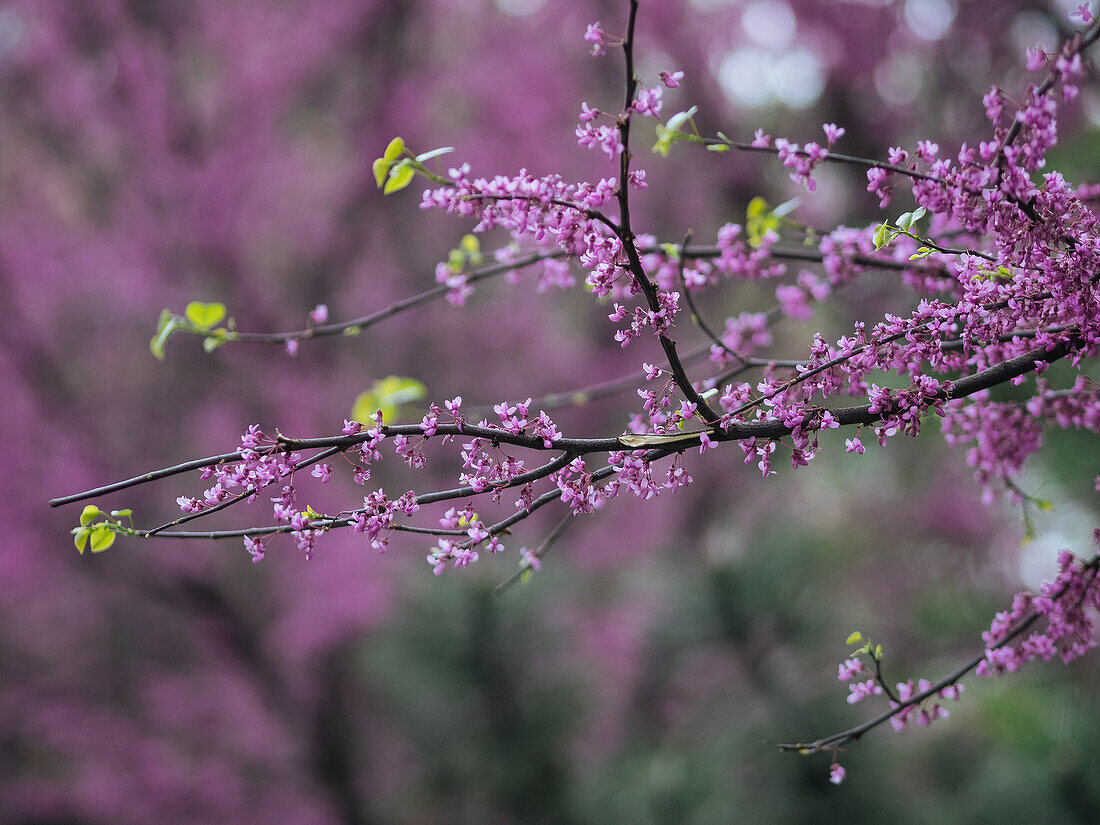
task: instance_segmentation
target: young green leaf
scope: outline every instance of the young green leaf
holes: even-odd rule
[[[150,350],[154,357],[161,361],[165,360],[165,346],[168,339],[175,329],[179,321],[178,317],[173,314],[170,310],[164,308],[158,320],[157,330],[150,342]]]
[[[672,145],[678,138],[681,127],[698,111],[698,106],[693,106],[689,110],[680,112],[670,118],[666,124],[657,124],[656,129],[658,139],[653,149],[654,152],[658,153],[663,157],[667,157]]]
[[[84,553],[88,540],[90,529],[82,528],[74,531],[74,543],[76,548],[80,554]]]
[[[389,179],[386,183],[383,189],[383,194],[388,195],[406,188],[412,181],[415,176],[415,168],[406,161],[401,161],[390,170]]]
[[[753,247],[758,247],[769,232],[777,232],[780,225],[780,220],[764,198],[756,195],[749,203],[746,209],[746,222],[745,227],[747,232],[749,245]]]
[[[86,527],[98,517],[101,511],[99,509],[96,505],[88,505],[84,507],[80,517],[80,523],[81,527]]]
[[[767,202],[762,196],[755,196],[750,201],[746,208],[746,218],[750,220],[768,215],[769,207]]]
[[[220,329],[203,339],[203,348],[206,353],[211,353],[226,343],[227,339],[224,329]]]
[[[90,542],[89,547],[93,553],[103,552],[112,546],[115,540],[115,534],[105,522],[92,528],[89,535]]]
[[[185,318],[199,329],[205,330],[211,328],[226,316],[226,306],[220,302],[205,303],[197,301],[191,301],[185,309]]]
[[[472,233],[468,233],[461,238],[460,246],[470,264],[477,266],[482,262],[483,258],[480,248],[480,243],[478,237]]]
[[[860,631],[853,631],[848,637],[845,643],[848,644],[854,644],[859,643],[863,639],[862,635]]]
[[[394,137],[389,143],[383,155],[383,160],[390,162],[396,161],[405,150],[405,145],[402,137]]]
[[[873,238],[876,251],[887,245],[893,239],[890,235],[891,231],[889,224],[885,222],[877,227],[874,233]]]
[[[668,157],[672,144],[676,137],[676,133],[670,130],[662,124],[656,124],[657,141],[654,146],[652,151],[659,154],[663,157]]]
[[[381,188],[384,184],[388,176],[392,163],[384,158],[377,158],[372,165],[372,171],[378,187]]]

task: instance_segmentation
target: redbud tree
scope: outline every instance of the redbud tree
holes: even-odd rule
[[[377,552],[418,548],[437,577],[511,556],[501,586],[536,576],[555,541],[611,508],[629,508],[641,520],[654,500],[677,496],[706,462],[768,481],[779,472],[814,472],[811,461],[824,452],[842,452],[853,462],[900,439],[941,435],[964,454],[988,503],[1003,497],[1027,514],[1047,504],[1017,482],[1050,427],[1100,432],[1100,386],[1088,375],[1100,350],[1100,187],[1068,180],[1045,161],[1058,140],[1058,112],[1076,101],[1100,27],[1085,3],[1076,13],[1077,28],[1058,49],[1031,48],[1025,58],[1033,81],[1020,89],[991,88],[982,101],[987,127],[981,141],[948,146],[928,123],[924,138],[871,158],[845,151],[852,138],[843,124],[824,123],[817,134],[776,136],[738,124],[708,132],[697,105],[668,106],[671,89],[690,100],[692,77],[673,64],[643,75],[636,44],[648,10],[632,0],[616,22],[592,22],[582,34],[591,57],[619,63],[621,98],[580,100],[575,142],[598,157],[604,173],[575,183],[556,173],[477,171],[447,147],[417,146],[399,136],[376,148],[372,183],[388,198],[406,198],[422,184],[419,207],[453,216],[455,247],[435,268],[435,285],[343,317],[323,302],[304,309],[305,326],[286,332],[249,331],[218,301],[197,300],[161,314],[149,349],[161,361],[183,335],[198,336],[205,351],[272,343],[297,356],[327,337],[359,338],[386,324],[411,323],[435,300],[462,314],[483,282],[534,273],[534,294],[516,286],[509,301],[552,303],[571,290],[598,306],[621,353],[622,376],[565,394],[576,403],[616,393],[638,398],[620,430],[592,431],[581,414],[567,425],[550,413],[564,398],[521,392],[474,409],[465,400],[480,389],[476,353],[470,353],[464,375],[470,391],[433,400],[417,377],[382,377],[360,396],[339,432],[309,438],[248,425],[237,447],[52,500],[53,506],[86,502],[73,534],[77,551],[97,553],[143,539],[237,540],[256,563],[279,565],[294,548],[310,560],[333,534],[348,533]],[[1033,659],[1072,661],[1094,645],[1092,617],[1100,606],[1099,559],[1075,547],[1059,554],[1057,577],[1036,594],[1020,593],[982,636],[981,651],[949,673],[891,681],[879,641],[854,631],[837,677],[849,686],[848,702],[881,702],[865,722],[836,734],[778,745],[781,750],[829,756],[829,781],[842,782],[841,752],[874,727],[928,725],[959,699],[966,675],[1004,675]],[[753,198],[742,222],[726,222],[713,237],[654,235],[634,219],[639,201],[679,197],[692,189],[690,177],[653,184],[647,171],[689,152],[693,174],[763,155],[815,198],[820,169],[833,164],[858,170],[882,216],[870,225],[823,227],[799,220],[800,197],[777,205]],[[851,285],[870,274],[888,279],[905,309],[859,319],[837,337],[812,330],[815,310],[843,302]],[[96,499],[147,484],[171,484],[183,473],[199,478],[173,495],[182,514],[162,524],[144,525],[132,508],[101,509]],[[532,366],[555,355],[532,335],[513,360],[518,386]],[[354,500],[321,508],[322,487],[342,475],[363,489]],[[801,323],[808,331],[800,351],[778,352],[776,326]],[[730,286],[768,292],[770,307],[745,312]],[[554,512],[552,528],[534,531],[527,520],[544,510]],[[201,522],[227,510],[236,524],[210,527]],[[435,488],[429,470],[451,474],[451,484]]]

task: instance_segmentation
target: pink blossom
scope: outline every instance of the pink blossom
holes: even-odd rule
[[[599,57],[605,55],[605,34],[599,22],[588,24],[584,37],[587,42],[592,43],[592,57]]]

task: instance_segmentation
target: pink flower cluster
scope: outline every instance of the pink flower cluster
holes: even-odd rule
[[[989,630],[981,634],[986,646],[985,658],[976,671],[978,675],[1001,675],[1015,671],[1022,665],[1036,658],[1048,661],[1057,656],[1066,663],[1082,655],[1097,644],[1093,632],[1093,612],[1100,610],[1100,583],[1096,574],[1100,556],[1088,563],[1064,549],[1058,556],[1059,571],[1053,582],[1043,582],[1038,596],[1026,591],[1017,594],[1009,610],[997,614]],[[1046,628],[1032,632],[1014,648],[1007,643],[1019,626],[1032,614],[1045,620]]]
[[[410,516],[420,509],[413,491],[408,491],[396,500],[389,500],[382,488],[365,496],[363,500],[363,508],[354,512],[351,518],[352,528],[355,533],[364,533],[372,548],[382,554],[388,545],[390,531],[397,513]]]
[[[928,726],[935,720],[948,718],[949,713],[936,699],[947,699],[958,701],[964,688],[962,684],[954,683],[943,687],[930,696],[919,702],[912,704],[906,704],[916,697],[927,692],[933,688],[933,684],[925,679],[919,679],[916,684],[911,680],[896,685],[898,702],[891,701],[891,706],[900,710],[890,718],[891,726],[897,731],[902,731],[911,720],[920,726]]]

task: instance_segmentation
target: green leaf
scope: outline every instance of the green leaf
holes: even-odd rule
[[[659,154],[663,157],[668,157],[672,144],[675,139],[675,132],[668,129],[662,124],[656,124],[656,132],[658,139],[652,151]]]
[[[849,635],[845,643],[848,644],[854,644],[862,641],[862,635],[860,631],[855,631]]]
[[[415,168],[410,165],[407,161],[401,161],[393,167],[390,171],[389,179],[386,183],[383,190],[383,195],[388,195],[406,188],[412,181],[415,176]]]
[[[219,329],[214,332],[214,334],[208,336],[203,339],[203,348],[206,353],[211,353],[226,343],[228,339],[225,335],[225,330]]]
[[[883,652],[883,648],[881,644],[875,646],[873,655],[875,660],[880,660],[882,656]]]
[[[168,325],[172,322],[174,316],[170,309],[166,308],[162,310],[158,320],[156,331],[158,334]]]
[[[480,249],[480,245],[478,237],[472,233],[468,233],[462,237],[460,244],[461,249],[465,254],[467,260],[473,265],[479,265],[482,261],[483,257]]]
[[[401,137],[396,137],[391,140],[383,154],[383,160],[391,162],[396,161],[405,150],[405,143]]]
[[[80,517],[80,523],[81,527],[86,527],[98,517],[101,512],[96,505],[88,505],[84,507]]]
[[[412,378],[393,376],[389,376],[375,382],[369,389],[359,394],[354,403],[351,414],[352,419],[366,425],[374,425],[374,412],[381,409],[385,423],[394,423],[401,413],[401,407],[422,399],[426,396],[427,390],[424,384]]]
[[[898,228],[908,231],[912,224],[914,219],[913,214],[909,212],[904,212],[895,222]]]
[[[728,145],[720,144],[710,144],[706,147],[708,151],[719,153],[723,153],[728,152],[730,148]]]
[[[179,321],[177,317],[169,309],[164,309],[159,317],[156,333],[150,342],[150,351],[158,360],[165,361],[165,346],[169,337],[175,329]]]
[[[416,156],[416,161],[419,163],[423,163],[426,161],[442,155],[450,153],[454,151],[454,147],[442,147],[437,149],[426,152]]]
[[[90,548],[93,553],[103,552],[112,546],[115,540],[115,534],[105,522],[92,528],[90,532]]]
[[[377,158],[372,165],[372,169],[377,186],[381,188],[385,182],[390,170],[392,163],[382,158]]]
[[[680,112],[670,118],[666,124],[657,124],[656,131],[658,139],[653,149],[654,152],[658,153],[663,157],[667,157],[672,145],[678,138],[681,127],[698,111],[698,106],[693,106],[689,110]]]
[[[757,196],[750,201],[746,209],[746,228],[749,245],[757,248],[763,241],[768,232],[777,232],[780,225],[780,220],[764,198]]]
[[[90,530],[86,529],[79,529],[74,532],[74,543],[76,548],[80,554],[83,554],[87,543]]]
[[[763,197],[757,196],[751,199],[746,209],[746,216],[749,220],[767,215],[769,209],[767,201]]]
[[[128,509],[116,510],[112,510],[110,514],[112,517],[121,518],[127,518],[132,516],[132,509],[126,508]]]
[[[915,223],[921,219],[927,214],[927,210],[923,207],[918,207],[913,213],[913,222]]]
[[[930,247],[922,246],[914,254],[909,257],[909,260],[919,260],[928,257],[933,251]]]
[[[185,309],[185,318],[200,329],[206,330],[211,328],[226,316],[226,306],[220,302],[205,303],[197,301],[191,301]]]
[[[1054,506],[1050,500],[1039,498],[1035,498],[1033,501],[1037,508],[1042,511],[1048,512],[1053,510]]]
[[[890,227],[888,223],[884,223],[877,227],[873,237],[876,251],[887,245],[890,241],[889,235],[890,231]]]

